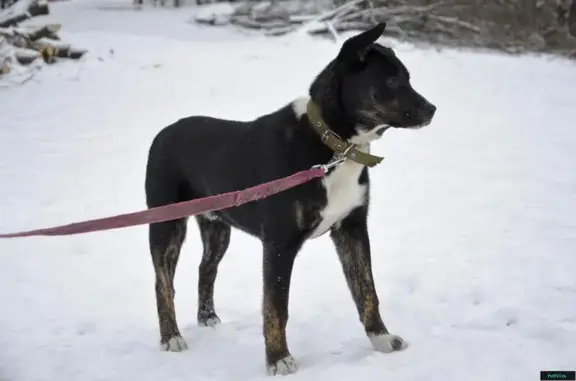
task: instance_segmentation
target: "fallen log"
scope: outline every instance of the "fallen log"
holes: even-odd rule
[[[61,28],[61,24],[49,24],[33,27],[19,27],[20,23],[33,17],[49,14],[48,3],[44,0],[20,0],[14,12],[14,16],[0,18],[0,78],[11,76],[31,78],[42,64],[53,64],[62,59],[81,59],[88,51],[84,49],[72,48],[70,44],[63,44],[58,34]],[[26,82],[17,79],[16,83]]]
[[[48,4],[45,0],[33,1],[24,13],[19,14],[0,22],[0,28],[6,28],[18,25],[22,22],[27,20],[33,17],[44,15],[49,15],[49,9]]]
[[[88,51],[83,49],[75,49],[68,45],[57,45],[50,43],[46,43],[42,41],[34,42],[34,47],[39,51],[44,59],[46,63],[52,63],[56,61],[56,58],[61,58],[80,59]]]
[[[2,53],[4,53],[0,50],[0,76],[3,75],[8,74],[10,71],[10,64],[12,59],[9,55],[3,56]],[[0,37],[0,48],[1,50],[3,42],[2,37]]]
[[[5,75],[9,73],[10,72],[10,68],[9,64],[7,60],[4,60],[1,65],[0,68],[0,75]]]
[[[40,58],[40,56],[39,52],[30,49],[20,48],[14,48],[14,57],[19,64],[22,65],[27,66],[34,62],[35,61]]]
[[[0,28],[0,35],[6,43],[16,48],[37,52],[36,57],[42,57],[46,63],[51,63],[55,62],[56,58],[62,58],[79,59],[88,51],[83,49],[74,49],[68,44],[57,43],[60,39],[56,32],[60,29],[60,25],[56,24],[51,24],[30,32],[26,32],[12,28]],[[29,55],[17,57],[18,61],[23,64],[28,64],[33,61]]]
[[[53,40],[60,40],[60,38],[57,34],[61,28],[61,24],[49,24],[40,28],[28,33],[28,38],[33,41],[36,41],[42,38],[47,38]]]
[[[77,60],[83,57],[88,51],[84,49],[73,48],[70,44],[63,44],[57,34],[61,25],[51,24],[42,27],[29,30],[21,28],[0,28],[0,79],[10,73],[15,69],[15,65],[20,65],[26,67],[43,62],[47,64],[53,64],[62,59],[70,59]]]

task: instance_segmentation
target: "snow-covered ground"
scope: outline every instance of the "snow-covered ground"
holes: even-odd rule
[[[387,160],[372,171],[373,185],[370,222],[375,276],[385,322],[393,333],[402,335],[412,346],[406,351],[387,355],[373,352],[361,326],[328,236],[307,243],[295,266],[288,333],[289,345],[301,368],[293,380],[433,381],[438,380],[537,380],[541,369],[576,369],[576,112],[575,101],[576,67],[568,62],[427,50],[397,43],[398,53],[412,72],[414,86],[439,107],[432,126],[418,131],[389,131],[372,149]],[[275,109],[304,93],[313,76],[337,53],[338,45],[301,36],[268,40],[225,29],[208,29],[188,24],[192,10],[148,9],[138,12],[112,8],[122,3],[77,1],[55,4],[48,19],[63,23],[62,38],[91,51],[81,62],[60,63],[44,69],[25,85],[0,90],[0,232],[35,228],[143,209],[144,205],[143,179],[147,149],[157,130],[181,117],[199,113],[246,120]],[[177,273],[177,317],[190,350],[180,353],[160,352],[152,272],[145,227],[63,238],[38,238],[0,241],[0,380],[20,381],[215,380],[266,380],[260,312],[261,279],[260,244],[236,230],[216,284],[216,307],[224,323],[213,329],[196,327],[196,282],[201,247],[197,231],[192,224]]]

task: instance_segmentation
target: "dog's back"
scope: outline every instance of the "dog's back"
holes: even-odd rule
[[[255,124],[250,123],[226,120],[203,116],[194,116],[183,118],[161,130],[154,139],[149,151],[146,178],[146,190],[148,207],[154,207],[206,196],[211,192],[206,188],[205,184],[218,184],[217,179],[222,175],[232,176],[234,171],[229,171],[226,167],[235,165],[234,161],[229,161],[226,166],[223,158],[230,157],[229,153],[237,151],[241,148],[252,133]]]
[[[301,132],[300,123],[290,104],[280,109],[249,122],[232,121],[204,116],[195,116],[182,119],[160,131],[154,139],[149,152],[146,179],[146,190],[148,207],[154,207],[238,190],[283,177],[313,165],[322,158],[310,157],[310,150],[300,145],[309,140],[298,137]],[[235,219],[250,219],[250,225],[255,221],[245,214],[254,208],[252,203],[226,212],[237,215]],[[246,225],[243,229],[251,233],[251,227]],[[306,134],[311,133],[306,125]],[[319,154],[325,153],[323,148]]]

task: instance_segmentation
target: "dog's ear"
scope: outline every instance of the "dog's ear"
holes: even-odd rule
[[[350,63],[356,61],[363,61],[370,45],[376,41],[383,33],[386,27],[386,23],[383,22],[370,29],[358,35],[351,37],[344,42],[340,51],[337,57],[337,61],[344,63]]]

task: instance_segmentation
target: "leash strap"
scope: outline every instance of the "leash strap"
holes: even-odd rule
[[[242,190],[217,195],[163,206],[132,213],[74,223],[48,228],[4,234],[0,234],[0,239],[36,236],[64,236],[115,229],[167,221],[239,206],[252,201],[260,200],[310,181],[324,176],[329,166],[316,166],[310,169],[298,172],[290,176],[268,182]]]

